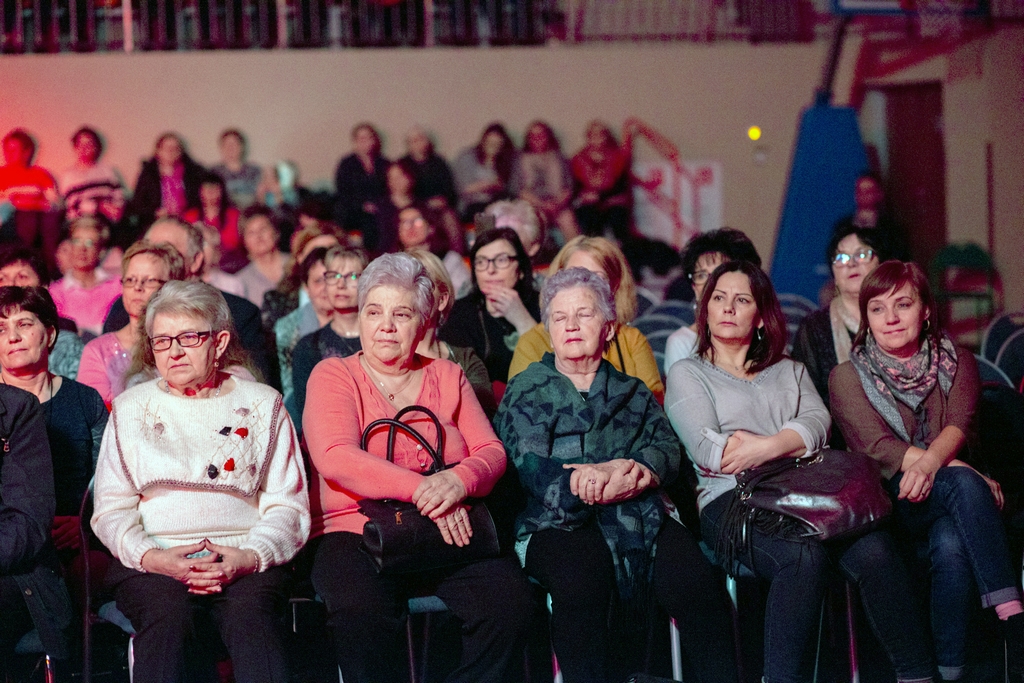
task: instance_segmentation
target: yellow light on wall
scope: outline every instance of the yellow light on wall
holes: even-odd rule
[[[752,141],[756,141],[760,139],[762,135],[762,129],[758,126],[750,126],[747,131],[748,138]]]

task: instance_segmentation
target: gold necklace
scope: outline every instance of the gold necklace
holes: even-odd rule
[[[413,379],[413,372],[409,372],[408,377],[402,386],[398,390],[393,393],[388,391],[383,382],[374,370],[370,367],[369,363],[361,359],[363,365],[380,387],[382,392],[392,403],[394,403],[396,394],[399,394],[406,389]]]

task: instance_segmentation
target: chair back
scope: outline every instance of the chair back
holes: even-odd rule
[[[1013,333],[1002,345],[997,355],[995,363],[1006,375],[1014,388],[1018,388],[1024,380],[1024,328]]]
[[[998,352],[1007,339],[1015,332],[1024,328],[1024,312],[1016,312],[1001,315],[995,318],[987,327],[982,338],[980,355],[990,361],[995,362]]]
[[[983,357],[975,354],[981,381],[984,385],[997,385],[1015,388],[1009,377],[997,366],[994,363]]]

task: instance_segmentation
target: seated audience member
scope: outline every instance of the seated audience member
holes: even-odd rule
[[[422,356],[432,358],[440,358],[454,362],[462,368],[477,398],[489,419],[493,418],[497,408],[492,385],[486,367],[481,359],[471,347],[461,347],[453,346],[439,339],[438,332],[447,320],[455,302],[454,287],[445,265],[436,255],[421,249],[415,249],[408,253],[418,260],[424,268],[434,285],[435,310],[430,319],[425,323],[423,337],[417,347],[417,353]]]
[[[226,272],[219,267],[222,256],[220,241],[220,233],[215,227],[202,223],[198,224],[203,234],[203,249],[204,257],[202,274],[200,279],[222,291],[241,297],[245,297],[245,287],[237,275]]]
[[[508,187],[512,194],[528,201],[542,213],[549,225],[557,225],[561,232],[566,242],[579,234],[579,229],[570,206],[573,186],[568,162],[562,154],[558,141],[549,125],[541,121],[535,121],[527,128],[523,149],[516,159]]]
[[[570,165],[575,188],[574,208],[576,220],[584,234],[591,236],[604,236],[606,229],[610,229],[617,240],[624,244],[630,236],[632,193],[630,182],[631,160],[627,152],[621,148],[607,125],[599,121],[593,121],[588,124],[585,136],[586,144],[572,159]]]
[[[923,549],[930,566],[913,580],[930,583],[932,632],[940,674],[944,680],[959,680],[965,672],[967,631],[980,596],[981,606],[994,607],[1006,637],[1010,680],[1019,681],[1024,677],[1024,613],[1020,589],[999,511],[1004,501],[999,485],[958,459],[968,453],[968,437],[974,430],[980,383],[975,358],[969,350],[955,345],[939,326],[938,309],[924,271],[915,264],[887,260],[864,278],[859,295],[860,324],[848,361],[833,369],[829,382],[832,411],[849,447],[878,460],[895,505],[896,527],[900,537]]]
[[[249,261],[248,265],[238,271],[237,276],[245,290],[244,297],[261,309],[265,294],[279,285],[284,275],[288,256],[278,249],[279,234],[270,209],[259,205],[254,205],[245,210],[241,227],[242,242]]]
[[[696,308],[700,306],[706,283],[717,266],[730,261],[746,261],[760,267],[761,259],[754,245],[743,232],[729,228],[723,228],[698,235],[687,244],[682,253],[682,268],[693,294],[692,299]],[[666,344],[664,366],[667,375],[672,366],[678,361],[693,355],[698,345],[697,322],[691,325],[682,327],[668,337]],[[669,298],[691,301],[691,297],[674,296],[670,294]]]
[[[500,200],[491,204],[484,209],[483,213],[494,218],[494,227],[506,227],[515,230],[534,269],[534,286],[539,292],[543,284],[543,277],[537,269],[540,264],[539,259],[545,240],[544,221],[533,205],[526,200]]]
[[[470,261],[473,267],[473,289],[468,295],[456,301],[439,335],[440,339],[456,346],[471,347],[484,362],[492,382],[506,383],[518,338],[533,328],[539,318],[538,294],[532,285],[530,261],[515,231],[510,228],[494,228],[478,236],[470,253]]]
[[[18,240],[27,247],[40,249],[51,272],[55,272],[55,256],[59,240],[61,199],[53,176],[47,170],[32,164],[36,151],[36,143],[26,131],[19,128],[9,132],[2,140],[5,165],[0,167],[0,204],[9,203],[15,209],[14,226]]]
[[[146,239],[153,244],[169,244],[179,253],[185,265],[185,279],[198,280],[203,270],[203,238],[201,229],[175,219],[161,219],[152,225],[146,234]],[[242,297],[224,293],[240,343],[249,355],[252,362],[259,371],[258,377],[266,378],[270,376],[270,359],[267,347],[267,341],[262,328],[259,309]],[[123,301],[116,300],[104,325],[105,333],[119,328],[129,321]]]
[[[201,180],[199,194],[200,206],[187,209],[181,219],[190,224],[200,222],[216,227],[221,237],[221,248],[227,252],[234,252],[241,247],[239,224],[240,212],[232,203],[223,179],[215,173],[206,172]]]
[[[911,259],[906,234],[888,210],[884,191],[880,176],[869,171],[861,174],[855,182],[854,193],[855,210],[852,214],[837,221],[833,229],[833,234],[846,233],[851,228],[860,228],[879,231],[879,246],[894,258],[905,261]]]
[[[55,506],[53,466],[50,454],[42,409],[35,397],[24,391],[5,385],[0,387],[0,427],[4,435],[5,451],[0,461],[0,514],[4,520],[0,549],[0,650],[6,655],[24,635],[33,630],[37,631],[44,652],[56,660],[69,658],[70,649],[67,635],[74,615],[71,601],[59,574],[59,564],[50,538]]]
[[[454,293],[455,298],[460,298],[468,294],[472,286],[471,275],[460,254],[451,247],[447,234],[440,224],[444,221],[442,215],[422,204],[416,204],[403,209],[398,215],[398,236],[401,247],[406,251],[421,249],[428,251],[441,259],[455,288]]]
[[[227,195],[234,206],[242,210],[255,203],[260,203],[260,188],[263,176],[263,172],[260,167],[247,161],[247,144],[243,135],[238,129],[229,129],[221,132],[218,145],[222,162],[212,167],[211,171],[223,179],[226,186]]]
[[[376,225],[376,248],[370,253],[390,253],[401,249],[398,237],[398,216],[401,211],[413,205],[416,200],[413,192],[415,184],[415,172],[411,162],[398,161],[388,164],[386,172],[387,195],[376,203],[375,221]]]
[[[308,539],[310,519],[306,484],[297,436],[275,390],[228,374],[221,368],[246,364],[246,355],[233,337],[230,311],[219,291],[202,282],[171,282],[157,295],[146,310],[144,337],[136,353],[158,378],[135,386],[116,399],[97,465],[92,528],[115,557],[107,576],[119,609],[136,627],[134,677],[148,681],[184,681],[185,662],[197,660],[192,650],[205,645],[194,638],[196,617],[210,611],[230,656],[237,681],[288,681],[286,660],[279,632],[280,608],[287,599],[288,563]]]
[[[327,266],[324,261],[329,250],[325,247],[317,247],[308,253],[300,266],[303,288],[308,295],[309,301],[278,320],[274,326],[274,335],[283,396],[286,407],[296,420],[302,419],[294,403],[293,364],[293,351],[302,338],[322,328],[332,320],[334,307],[328,291],[325,277]]]
[[[45,265],[36,253],[18,245],[0,245],[0,287],[8,286],[27,287],[46,287],[50,284]],[[85,343],[77,333],[77,327],[73,320],[61,317],[58,321],[58,332],[55,344],[49,353],[49,369],[51,373],[73,379],[77,378],[80,360]]]
[[[301,417],[305,406],[306,385],[314,367],[323,359],[331,357],[346,357],[360,351],[357,300],[356,294],[359,279],[368,262],[365,252],[360,249],[353,249],[335,246],[328,250],[323,257],[325,294],[332,308],[329,323],[302,337],[295,346],[291,355],[295,414]]]
[[[637,302],[635,285],[628,265],[620,249],[612,242],[602,237],[585,237],[581,236],[569,241],[555,257],[549,270],[549,277],[564,268],[583,267],[607,279],[615,299],[617,320],[611,340],[604,351],[604,357],[619,371],[642,380],[660,402],[664,396],[664,387],[653,352],[645,336],[629,324],[634,319]],[[521,336],[516,347],[508,372],[509,380],[532,363],[540,361],[544,354],[552,351],[550,336],[542,324],[538,324]]]
[[[140,337],[142,329],[140,322],[145,316],[147,304],[156,292],[169,280],[182,280],[186,275],[183,260],[174,247],[166,243],[156,244],[143,240],[131,246],[123,257],[122,290],[122,307],[128,320],[120,329],[102,335],[86,344],[79,367],[78,381],[98,391],[107,406],[126,389],[126,381],[132,353],[137,344],[146,342]]]
[[[400,161],[411,162],[415,176],[415,197],[435,210],[456,209],[458,200],[454,179],[451,169],[445,159],[436,153],[433,142],[425,130],[419,126],[415,126],[408,133],[406,137],[407,154]]]
[[[72,379],[54,374],[48,369],[50,352],[57,340],[58,330],[57,310],[47,291],[40,287],[0,287],[0,378],[3,384],[18,387],[36,396],[42,406],[52,461],[56,508],[51,535],[66,573],[76,578],[75,586],[80,583],[81,565],[72,566],[80,549],[80,503],[92,477],[108,415],[103,400],[97,391]],[[102,553],[96,553],[94,571],[101,575]]]
[[[831,301],[829,307],[807,315],[801,322],[792,347],[792,358],[804,364],[808,373],[825,405],[829,407],[828,383],[831,370],[850,359],[853,339],[860,327],[859,293],[865,278],[881,263],[889,258],[880,235],[869,229],[851,227],[847,231],[834,234],[827,248],[827,255],[837,294]],[[831,444],[836,448],[845,448],[838,429],[833,425]]]
[[[679,253],[665,242],[644,237],[631,237],[620,245],[637,286],[638,304],[637,317],[644,315],[652,308],[665,302],[667,289],[672,282],[681,275],[682,269]]]
[[[371,252],[381,252],[385,246],[377,230],[376,219],[377,207],[388,195],[386,174],[389,163],[382,155],[380,136],[370,123],[360,123],[353,128],[351,136],[354,151],[340,161],[335,172],[335,187],[337,194],[334,219],[346,229],[359,232],[362,236],[364,248]]]
[[[71,139],[76,159],[75,164],[60,176],[59,181],[65,207],[65,217],[69,222],[84,216],[102,216],[113,225],[120,223],[124,216],[126,203],[123,180],[117,170],[108,165],[98,163],[103,151],[103,143],[98,131],[87,126],[76,131]]]
[[[265,293],[261,313],[264,327],[271,333],[277,321],[301,306],[309,303],[309,295],[305,288],[305,280],[300,269],[305,258],[313,249],[321,247],[329,249],[347,242],[341,230],[329,222],[314,220],[292,235],[290,242],[290,254],[284,269],[285,274],[276,288]]]
[[[144,231],[158,218],[183,216],[188,209],[200,207],[200,186],[206,171],[186,153],[183,141],[176,133],[167,132],[161,135],[156,143],[154,156],[143,163],[130,204],[130,212],[136,217],[139,231]]]
[[[926,631],[895,543],[886,530],[869,531],[856,538],[822,542],[798,529],[780,524],[776,514],[758,510],[741,531],[728,520],[738,472],[773,460],[812,454],[826,447],[830,418],[803,366],[785,357],[786,322],[768,276],[749,261],[730,261],[713,270],[698,310],[699,343],[695,355],[675,363],[669,372],[666,411],[697,471],[702,538],[713,550],[715,561],[729,572],[737,572],[737,563],[769,584],[765,616],[763,681],[809,681],[822,601],[834,567],[856,586],[872,628],[892,664],[898,681],[931,681],[936,667],[928,651]]]
[[[304,431],[313,469],[313,584],[326,607],[337,658],[345,683],[408,679],[405,634],[406,599],[424,589],[441,598],[462,627],[461,660],[448,679],[455,681],[503,681],[520,679],[526,633],[533,608],[532,592],[525,576],[508,556],[425,572],[404,574],[400,579],[381,574],[361,547],[365,517],[358,511],[359,498],[389,498],[412,502],[437,524],[446,542],[465,546],[473,532],[463,500],[488,495],[506,469],[505,454],[460,367],[452,362],[420,356],[415,348],[434,309],[433,286],[420,264],[408,254],[387,254],[370,263],[358,283],[361,352],[346,358],[328,358],[314,369],[307,388],[308,403],[318,407],[304,416]],[[439,417],[445,438],[444,461],[453,467],[424,476],[424,456],[410,437],[397,436],[394,463],[386,460],[386,429],[372,434],[365,450],[360,448],[360,437],[367,424],[412,404],[423,405]],[[427,420],[413,419],[430,444],[438,437]]]
[[[689,532],[667,514],[659,487],[678,476],[680,460],[679,442],[655,397],[639,379],[618,372],[602,356],[617,327],[615,301],[608,283],[599,274],[574,266],[559,271],[548,278],[541,296],[542,321],[555,349],[511,379],[496,417],[497,431],[515,466],[528,501],[516,520],[516,550],[525,569],[552,597],[551,632],[553,648],[566,683],[595,683],[620,681],[642,664],[641,652],[651,619],[649,598],[652,594],[681,627],[683,646],[701,682],[736,683],[731,621],[719,579]]]
[[[463,222],[472,222],[474,216],[488,205],[501,198],[508,196],[508,186],[516,156],[515,146],[502,124],[495,122],[488,125],[477,144],[460,152],[453,163],[453,171],[459,197],[458,211]]]
[[[81,335],[88,340],[102,334],[103,323],[112,303],[121,294],[121,286],[117,279],[109,276],[100,266],[101,256],[109,239],[110,231],[102,219],[85,216],[71,222],[68,232],[68,241],[71,246],[68,261],[68,267],[63,278],[51,284],[49,289],[59,314],[74,321]]]

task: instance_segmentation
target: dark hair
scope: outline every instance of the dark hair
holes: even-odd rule
[[[201,176],[200,186],[205,185],[217,185],[221,191],[221,195],[218,207],[218,216],[222,229],[225,224],[227,211],[232,205],[231,199],[227,189],[225,180],[219,175],[213,172],[206,172]]]
[[[495,171],[503,184],[507,184],[512,172],[512,168],[515,157],[515,149],[514,144],[506,130],[500,122],[493,122],[485,128],[475,149],[478,162],[482,163],[484,159],[484,139],[493,133],[500,135],[503,141],[502,147],[497,154],[495,160]]]
[[[473,286],[475,291],[479,294],[476,269],[474,265],[476,256],[481,248],[496,241],[505,240],[514,248],[520,276],[514,287],[523,302],[533,299],[537,295],[533,287],[531,262],[516,232],[512,228],[502,227],[487,230],[477,237],[471,250],[469,259]]]
[[[697,235],[685,247],[682,253],[682,262],[685,275],[692,275],[701,256],[714,253],[721,253],[727,261],[746,261],[760,268],[762,263],[761,259],[755,247],[749,238],[741,231],[726,227]]]
[[[405,175],[410,182],[409,194],[411,196],[415,194],[417,179],[417,170],[413,161],[409,158],[402,158],[391,163],[388,167],[388,172],[394,167],[399,168]]]
[[[56,343],[57,335],[60,329],[59,317],[56,306],[48,290],[44,287],[27,287],[5,286],[0,288],[0,317],[6,318],[19,311],[25,311],[34,314],[47,329],[54,331],[53,339],[47,346],[48,351],[52,351]]]
[[[707,283],[699,305],[696,325],[698,336],[696,355],[714,362],[714,354],[708,322],[708,305],[722,275],[731,272],[742,273],[748,277],[756,307],[764,327],[760,338],[755,334],[747,353],[746,361],[751,361],[750,373],[760,372],[781,360],[785,355],[788,336],[785,317],[770,280],[760,267],[748,261],[735,260],[723,263],[714,270]]]
[[[267,219],[275,230],[280,234],[280,229],[276,221],[273,210],[261,204],[254,204],[245,208],[241,213],[239,224],[239,237],[244,240],[244,235],[245,227],[252,218],[261,216]]]
[[[528,125],[525,132],[522,150],[527,153],[533,152],[529,145],[529,134],[532,129],[537,127],[542,128],[547,138],[545,151],[552,151],[561,152],[560,144],[552,129],[549,124],[541,120],[535,120]]]
[[[416,201],[398,211],[398,217],[407,210],[417,210],[428,226],[429,230],[425,246],[427,250],[439,258],[443,259],[451,249],[451,240],[443,224],[443,218],[442,214],[425,203],[420,201]]]
[[[355,140],[355,137],[359,131],[364,129],[369,131],[373,136],[375,141],[375,145],[371,154],[378,155],[380,154],[382,145],[380,136],[378,132],[372,124],[364,121],[357,124],[351,129],[351,139]]]
[[[158,137],[154,147],[154,151],[167,139],[173,138],[178,143],[182,153],[183,161],[185,156],[187,156],[187,151],[185,143],[182,137],[177,133],[168,131],[163,133]]]
[[[826,252],[826,263],[831,266],[834,258],[838,252],[838,244],[851,235],[856,236],[859,241],[872,249],[879,262],[884,262],[890,258],[890,246],[882,230],[870,228],[861,228],[851,225],[835,232],[829,242]]]
[[[641,281],[641,269],[646,266],[659,276],[665,276],[675,267],[680,266],[680,254],[668,244],[663,241],[640,237],[623,242],[621,249],[629,265],[636,283]]]
[[[3,139],[3,144],[5,144],[10,140],[17,140],[21,146],[29,152],[29,158],[28,163],[31,164],[36,151],[36,143],[32,136],[25,130],[21,128],[15,128],[5,135]]]
[[[89,126],[84,126],[75,131],[71,138],[72,145],[77,144],[80,137],[85,136],[91,137],[98,149],[97,158],[103,154],[104,148],[104,144],[101,136],[95,129]]]
[[[240,130],[234,128],[230,128],[223,131],[219,136],[218,141],[221,142],[228,137],[236,137],[244,148],[248,144],[245,137]]]
[[[309,273],[317,263],[323,264],[326,268],[325,258],[330,248],[326,247],[316,247],[307,255],[300,265],[299,274],[303,285],[307,283]]]
[[[0,246],[0,269],[5,268],[16,263],[24,263],[34,270],[40,281],[41,285],[45,287],[49,285],[50,279],[48,271],[44,261],[36,252],[19,244],[5,244]]]
[[[867,275],[862,284],[859,297],[859,306],[861,318],[859,330],[853,342],[854,348],[864,344],[870,331],[867,313],[868,304],[872,298],[885,295],[909,284],[915,289],[928,313],[919,335],[919,343],[929,336],[936,345],[942,337],[939,310],[931,290],[927,275],[919,265],[913,262],[903,262],[893,259],[884,262]]]

